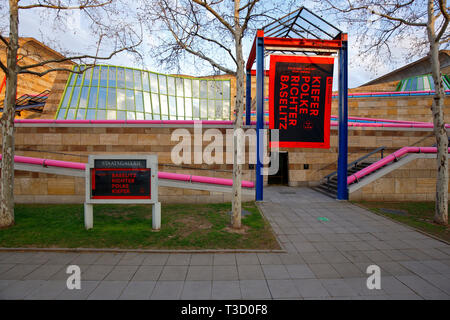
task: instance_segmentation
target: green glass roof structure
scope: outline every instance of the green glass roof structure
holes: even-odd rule
[[[137,69],[118,66],[100,65],[88,69],[83,65],[74,66],[75,71],[86,70],[81,73],[71,73],[67,81],[55,118],[59,120],[195,120],[231,120],[231,84],[230,80],[203,79],[168,75]]]
[[[411,91],[432,91],[435,89],[433,80],[431,74],[426,74],[428,75],[423,75],[411,77],[400,81],[395,91],[402,91],[400,92]],[[450,90],[450,79],[448,75],[443,75],[444,90]]]

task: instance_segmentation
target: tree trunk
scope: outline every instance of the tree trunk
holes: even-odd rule
[[[242,50],[242,41],[241,28],[239,22],[239,12],[240,0],[235,0],[235,8],[234,12],[235,24],[235,45],[237,66],[236,81],[236,86],[235,115],[236,117],[234,125],[234,142],[233,151],[234,155],[233,159],[233,176],[232,197],[233,195],[232,204],[232,219],[231,223],[233,228],[241,229],[241,192],[242,170],[242,165],[238,161],[238,153],[240,149],[238,145],[239,140],[235,132],[242,130],[243,120],[243,102],[244,82],[244,62]]]
[[[439,53],[439,43],[436,39],[434,10],[433,5],[433,0],[428,0],[428,19],[427,32],[430,44],[430,58],[433,78],[435,86],[435,94],[433,98],[432,109],[435,136],[437,145],[437,165],[438,169],[437,174],[435,212],[434,220],[436,223],[448,225],[448,183],[449,179],[448,170],[448,138],[445,126],[444,115],[444,100],[445,96],[440,68]]]
[[[9,0],[10,12],[10,28],[9,43],[7,53],[7,67],[5,100],[2,118],[2,157],[1,180],[0,218],[0,227],[7,227],[14,224],[14,196],[13,192],[14,188],[14,127],[15,105],[17,85],[17,63],[18,41],[18,0]]]

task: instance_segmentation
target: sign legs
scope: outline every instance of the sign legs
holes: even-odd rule
[[[88,230],[93,228],[93,205],[88,203],[84,203],[84,218],[85,228]]]
[[[152,228],[155,230],[159,230],[161,226],[161,203],[159,202],[157,202],[153,204],[152,209]]]

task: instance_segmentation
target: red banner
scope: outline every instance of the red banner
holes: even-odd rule
[[[271,141],[271,146],[276,147],[307,148],[330,148],[330,124],[334,58],[317,56],[312,57],[306,56],[280,56],[272,55],[270,59],[269,104],[269,115],[270,129],[279,129],[279,142]]]

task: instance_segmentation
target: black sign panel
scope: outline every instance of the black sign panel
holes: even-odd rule
[[[269,101],[270,107],[270,129],[279,129],[279,142],[271,142],[272,146],[284,147],[313,148],[329,148],[333,67],[334,59],[329,57],[276,56],[271,56]]]
[[[118,169],[114,168],[95,168],[91,170],[91,194],[93,199],[151,199],[151,168],[135,168],[137,169],[122,168]]]

